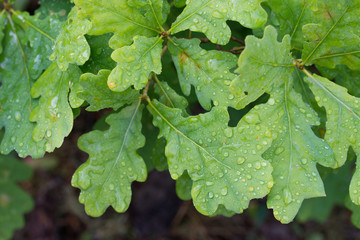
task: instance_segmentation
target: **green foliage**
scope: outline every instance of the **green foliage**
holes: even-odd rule
[[[11,239],[12,234],[14,230],[20,228],[24,225],[24,221],[23,214],[29,212],[33,207],[33,203],[31,197],[15,183],[26,180],[31,177],[32,171],[27,165],[13,157],[9,156],[0,155],[0,227],[0,239],[2,240]]]
[[[21,156],[39,157],[61,145],[73,126],[73,109],[85,106],[87,111],[99,111],[107,108],[109,113],[101,129],[83,135],[79,140],[79,148],[88,153],[90,158],[73,174],[72,185],[81,189],[80,200],[90,216],[101,216],[110,205],[118,212],[124,212],[130,204],[132,181],[146,181],[147,173],[154,169],[161,171],[168,170],[176,183],[176,189],[180,199],[191,199],[200,213],[211,216],[219,214],[229,216],[244,211],[252,199],[267,197],[267,205],[281,222],[288,223],[295,218],[304,200],[327,195],[336,195],[326,185],[335,186],[344,179],[351,179],[348,166],[346,174],[326,174],[328,169],[340,167],[345,164],[350,148],[359,156],[360,108],[359,96],[360,48],[359,28],[360,2],[356,0],[325,1],[299,0],[236,0],[187,0],[74,0],[74,5],[65,0],[56,5],[53,0],[44,0],[34,16],[5,8],[0,15],[0,126],[5,129],[0,148],[3,154],[14,150]],[[358,227],[360,196],[360,164],[357,164],[348,192],[341,191],[338,198],[332,196],[324,206],[324,213],[329,213],[332,205],[343,203],[347,194],[351,197],[346,206],[354,211],[353,219]],[[307,219],[306,211],[302,210],[302,219]]]

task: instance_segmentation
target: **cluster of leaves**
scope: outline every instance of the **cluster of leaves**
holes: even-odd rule
[[[0,15],[0,127],[5,128],[0,150],[5,155],[14,150],[21,156],[40,157],[60,146],[71,130],[79,108],[87,105],[86,111],[113,110],[106,118],[107,128],[84,134],[78,141],[79,148],[89,154],[89,159],[76,170],[71,185],[81,189],[80,200],[89,216],[101,216],[110,205],[118,212],[125,212],[131,201],[131,182],[145,181],[148,171],[168,169],[176,184],[178,195],[183,199],[191,199],[199,212],[210,216],[221,214],[228,216],[241,212],[248,207],[250,200],[267,196],[267,204],[278,220],[286,224],[294,219],[304,199],[325,196],[324,184],[316,165],[337,169],[345,163],[349,148],[360,155],[360,94],[358,90],[360,71],[360,0],[285,0],[173,0],[74,0],[73,4],[67,1],[44,0],[35,15],[14,11],[8,2],[3,2],[4,8]],[[350,197],[353,203],[360,205],[360,169],[356,168],[350,184]],[[207,112],[193,116],[194,108],[198,104]],[[233,115],[241,115],[241,121],[231,124]]]

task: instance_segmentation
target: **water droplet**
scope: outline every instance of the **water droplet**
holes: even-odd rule
[[[245,162],[245,158],[243,157],[239,157],[237,161],[238,164],[243,164]]]
[[[293,198],[292,200],[292,195],[289,189],[288,188],[287,186],[283,191],[284,199],[286,205],[287,205],[292,202]]]
[[[229,138],[231,138],[233,135],[233,130],[230,128],[226,128],[224,131],[225,136]]]
[[[51,137],[52,133],[50,130],[47,130],[46,133],[46,135],[48,138]]]
[[[228,191],[227,187],[225,187],[221,190],[221,194],[224,196],[227,195]]]
[[[248,113],[248,114],[244,116],[246,117],[244,117],[246,122],[250,124],[255,124],[260,122],[260,118],[259,118],[258,114],[254,113]]]
[[[269,105],[274,105],[275,104],[275,100],[272,98],[271,97],[268,101]]]
[[[281,154],[284,150],[284,148],[282,147],[278,147],[277,149],[276,147],[275,154],[277,155]]]
[[[109,188],[111,191],[114,190],[114,186],[115,185],[111,184],[110,183]]]
[[[209,198],[211,198],[211,200],[214,196],[215,195],[211,192],[208,193]]]
[[[20,112],[16,112],[15,114],[15,118],[18,122],[21,118],[21,113]]]

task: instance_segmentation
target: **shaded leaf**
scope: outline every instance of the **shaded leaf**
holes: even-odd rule
[[[119,92],[123,91],[132,86],[137,90],[144,88],[147,84],[150,73],[160,74],[162,67],[161,63],[162,41],[163,43],[162,37],[146,38],[148,37],[134,37],[134,43],[130,46],[125,46],[114,51],[111,56],[113,60],[117,62],[117,66],[112,71],[108,80],[108,85],[111,90]]]
[[[181,109],[171,109],[156,101],[153,103],[149,101],[149,110],[154,116],[153,124],[161,129],[159,137],[165,137],[167,141],[165,152],[168,159],[169,170],[173,179],[177,180],[186,170],[193,181],[191,193],[195,206],[201,214],[210,215],[215,214],[222,204],[227,209],[239,213],[248,206],[250,199],[261,198],[267,194],[272,185],[271,168],[268,162],[261,158],[261,154],[271,145],[271,134],[266,128],[259,125],[249,124],[242,120],[236,128],[231,128],[227,126],[229,119],[228,114],[225,108],[215,108],[209,113],[183,118]]]
[[[5,23],[6,17],[3,11],[2,13],[1,11],[0,16],[0,54],[2,53],[3,49],[3,44],[4,32],[3,32],[5,27]]]
[[[360,70],[360,40],[359,42],[360,30],[358,27],[360,23],[359,14],[360,16],[360,1],[346,0],[341,0],[339,1],[322,1],[317,4],[317,8],[313,10],[315,14],[319,14],[319,12],[323,14],[320,22],[317,21],[306,25],[302,28],[305,40],[304,49],[302,56],[303,61],[307,65],[316,64],[330,68],[335,68],[335,66],[341,64],[346,65],[352,69]]]
[[[0,227],[0,239],[11,239],[13,232],[17,229],[23,227],[25,223],[23,215],[28,212],[33,208],[33,202],[29,194],[24,191],[18,187],[16,183],[22,181],[26,180],[31,177],[32,172],[30,168],[25,164],[14,158],[9,156],[0,155]]]
[[[44,19],[39,19],[39,15],[31,16],[14,12],[12,16],[8,15],[5,24],[5,36],[3,40],[4,50],[0,57],[0,79],[2,86],[0,90],[0,128],[5,128],[5,133],[1,143],[0,149],[2,153],[6,154],[10,152],[14,149],[22,157],[29,155],[33,157],[41,157],[45,152],[45,141],[36,142],[32,139],[32,135],[35,125],[29,121],[30,112],[36,107],[38,101],[31,98],[30,93],[30,89],[35,81],[43,71],[50,65],[50,61],[47,59],[51,52],[52,41],[56,35],[61,25],[55,14]]]
[[[186,171],[185,171],[183,175],[179,177],[176,181],[176,192],[179,198],[183,200],[191,200],[191,191],[193,183],[190,177]]]
[[[192,31],[204,33],[211,42],[224,45],[229,42],[231,35],[231,31],[226,22],[228,20],[236,21],[248,28],[258,28],[265,24],[267,19],[267,13],[261,6],[262,0],[240,0],[236,1],[230,0],[188,0],[186,3],[187,5],[183,11],[172,25],[170,32],[175,33],[189,29]]]
[[[145,181],[147,174],[146,166],[142,158],[135,152],[144,145],[145,139],[141,132],[141,111],[140,100],[136,103],[123,109],[119,112],[110,115],[105,121],[111,126],[108,130],[104,131],[95,130],[80,137],[78,143],[80,149],[89,153],[89,159],[77,169],[72,179],[72,185],[81,189],[79,201],[85,205],[85,209],[88,215],[96,217],[102,215],[110,205],[118,212],[122,212],[126,211],[130,203],[131,197],[131,183],[134,181]]]
[[[237,99],[231,94],[229,84],[237,76],[229,71],[236,66],[236,56],[230,53],[215,51],[206,51],[199,46],[201,40],[197,39],[174,39],[168,43],[170,53],[171,53],[178,75],[181,87],[185,95],[190,95],[191,89],[191,85],[195,86],[195,91],[198,97],[200,103],[205,109],[209,110],[211,107],[211,100],[215,106],[235,106]]]

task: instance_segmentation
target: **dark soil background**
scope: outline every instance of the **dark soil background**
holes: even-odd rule
[[[175,192],[175,184],[167,172],[150,172],[146,183],[133,183],[133,198],[130,207],[126,213],[119,214],[110,209],[100,218],[91,218],[85,214],[83,206],[78,201],[79,190],[71,187],[71,177],[78,166],[87,160],[87,154],[80,151],[77,147],[77,140],[80,134],[90,131],[95,121],[101,117],[101,113],[89,113],[83,110],[81,114],[75,121],[73,130],[70,136],[65,139],[64,145],[53,153],[47,155],[42,159],[35,160],[30,158],[24,160],[34,168],[34,174],[32,179],[21,184],[33,197],[35,204],[34,210],[26,215],[26,226],[15,233],[14,240],[70,240],[74,239],[87,240],[123,240],[127,239],[154,240],[170,239],[179,240],[217,240],[254,239],[277,240],[295,240],[299,239],[322,240],[360,239],[360,231],[351,224],[350,218],[351,214],[348,210],[339,207],[334,209],[329,219],[324,223],[311,222],[301,223],[296,221],[288,225],[284,225],[275,220],[271,211],[266,208],[266,199],[252,201],[249,208],[245,213],[229,218],[219,216],[211,218],[203,216],[194,209],[191,201],[180,201]],[[37,1],[33,0],[28,7],[28,11],[32,12],[38,7]]]

